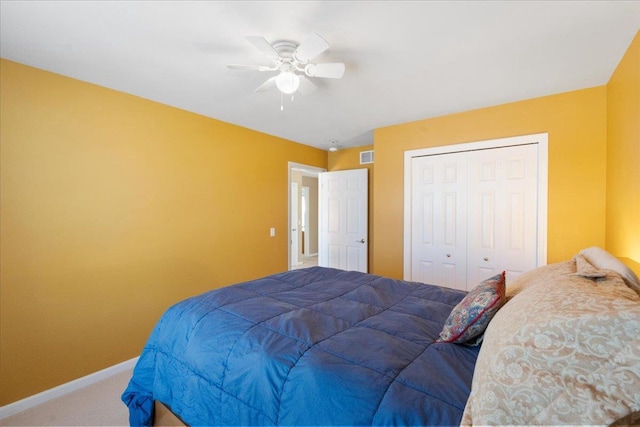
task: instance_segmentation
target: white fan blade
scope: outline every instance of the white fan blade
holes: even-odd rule
[[[315,33],[311,33],[297,48],[293,54],[294,58],[301,62],[306,62],[316,57],[322,53],[329,48],[329,45],[322,37]]]
[[[313,77],[332,78],[340,78],[344,75],[345,67],[345,63],[321,63],[319,64],[308,64],[305,68],[305,73],[309,76]]]
[[[258,36],[246,36],[247,40],[250,42],[268,58],[275,61],[279,58],[279,54],[264,37]]]
[[[276,80],[277,76],[273,76],[267,80],[261,85],[257,88],[256,87],[255,92],[259,92],[267,90],[276,86]]]
[[[266,66],[252,65],[245,65],[229,64],[226,66],[230,69],[247,70],[268,71],[273,71],[277,69]]]
[[[300,79],[300,84],[298,90],[302,95],[307,95],[311,93],[317,89],[317,86],[312,82],[305,76],[303,75],[299,75]]]

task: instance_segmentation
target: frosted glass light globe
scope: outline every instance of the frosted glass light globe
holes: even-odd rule
[[[299,76],[294,73],[287,71],[280,73],[276,79],[276,85],[280,91],[286,94],[291,94],[295,92],[298,88],[300,84],[300,80]]]

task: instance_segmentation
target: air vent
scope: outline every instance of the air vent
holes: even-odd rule
[[[374,152],[375,151],[372,150],[368,151],[364,151],[360,152],[360,164],[370,164],[374,162]]]

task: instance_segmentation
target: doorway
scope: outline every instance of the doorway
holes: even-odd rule
[[[288,270],[309,266],[309,259],[313,265],[316,261],[318,252],[318,175],[327,169],[292,162],[288,162],[288,190],[289,194],[288,201]]]

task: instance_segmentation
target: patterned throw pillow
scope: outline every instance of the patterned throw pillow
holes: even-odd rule
[[[485,280],[468,293],[454,308],[448,318],[437,342],[458,343],[470,345],[478,345],[481,341],[486,328],[495,314],[505,302],[505,271]]]

